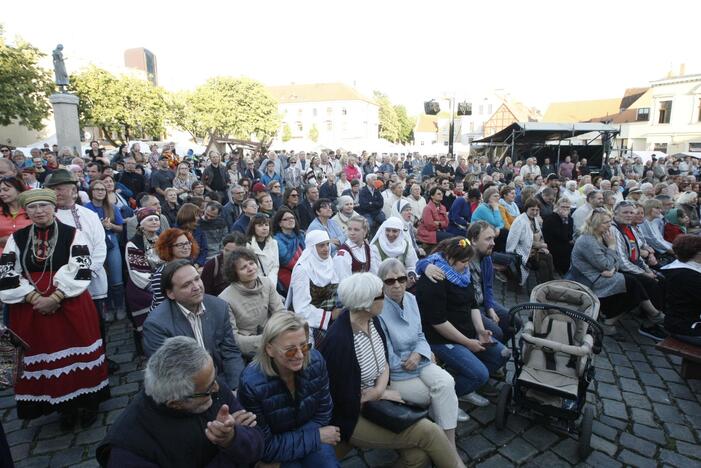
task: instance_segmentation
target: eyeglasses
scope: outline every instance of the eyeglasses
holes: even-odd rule
[[[278,347],[279,350],[282,351],[283,355],[288,358],[293,358],[297,356],[298,351],[305,355],[309,352],[312,346],[310,343],[305,343],[300,346],[294,346],[289,348],[283,349]]]
[[[403,284],[407,282],[408,278],[407,276],[399,276],[401,277],[392,278],[388,278],[384,280],[383,281],[385,285],[390,286],[394,285],[397,281],[399,284]]]
[[[299,197],[299,195],[297,194],[293,194],[295,193],[291,194],[290,193],[289,197]]]
[[[9,149],[3,149],[1,150],[0,151],[0,152],[7,153],[11,152],[10,151]]]
[[[185,397],[185,399],[193,399],[197,398],[210,397],[210,396],[218,391],[218,388],[216,378],[215,378],[209,386],[205,392],[197,393],[195,393],[191,395]],[[216,386],[216,390],[214,389]]]
[[[375,301],[384,300],[384,295],[381,295],[376,297],[373,299],[373,303]]]
[[[183,248],[192,246],[192,242],[190,241],[186,241],[188,242],[184,242],[172,244],[172,247],[175,248]]]

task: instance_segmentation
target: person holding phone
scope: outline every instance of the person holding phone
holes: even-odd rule
[[[477,392],[481,387],[483,392],[494,394],[493,390],[486,387],[489,375],[502,367],[510,357],[509,349],[502,344],[493,339],[491,331],[485,328],[480,311],[475,302],[475,287],[472,281],[468,266],[476,251],[467,238],[454,237],[440,242],[435,248],[436,258],[433,263],[444,272],[445,278],[435,282],[425,275],[421,276],[417,283],[416,296],[423,323],[423,329],[432,351],[446,366],[455,379],[455,390],[460,400],[479,406],[487,406],[490,402]]]

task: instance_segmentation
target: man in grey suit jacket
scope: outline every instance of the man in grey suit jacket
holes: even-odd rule
[[[146,355],[151,356],[168,338],[176,336],[185,336],[193,338],[211,354],[219,377],[223,378],[228,386],[232,389],[238,388],[239,377],[244,367],[242,355],[234,337],[229,314],[229,305],[224,301],[216,297],[204,294],[204,287],[198,271],[186,260],[177,260],[170,263],[164,268],[161,279],[162,290],[168,298],[149,314],[143,328],[143,344]]]

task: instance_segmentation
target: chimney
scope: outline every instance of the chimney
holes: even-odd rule
[[[685,76],[685,63],[681,63],[679,69],[679,76]]]

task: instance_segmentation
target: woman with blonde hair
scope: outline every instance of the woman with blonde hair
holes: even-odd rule
[[[616,331],[615,324],[621,316],[639,306],[653,323],[661,323],[664,315],[655,308],[643,286],[634,275],[619,271],[620,258],[618,254],[616,237],[611,230],[613,215],[604,208],[595,208],[587,218],[575,243],[572,253],[571,267],[566,277],[578,282],[590,288],[600,299],[606,334],[614,336],[618,339],[623,339],[622,335]]]
[[[252,362],[242,373],[238,390],[238,397],[244,407],[257,416],[257,427],[264,433],[265,447],[262,462],[257,466],[314,466],[320,468],[340,466],[333,448],[341,439],[340,428],[329,424],[332,413],[333,404],[329,390],[329,383],[325,360],[319,352],[309,344],[309,326],[303,318],[292,313],[282,312],[273,315],[266,324],[261,335],[261,344]]]

